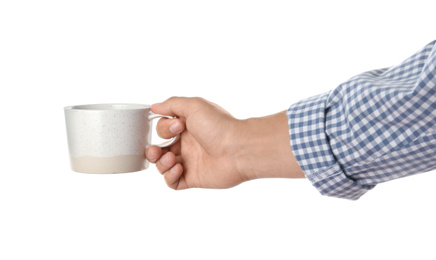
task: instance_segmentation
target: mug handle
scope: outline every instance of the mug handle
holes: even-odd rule
[[[157,146],[162,148],[170,146],[177,142],[180,138],[180,134],[172,138],[167,141],[164,142],[160,144],[151,144]],[[149,113],[148,119],[151,120],[159,118],[169,118],[167,119],[177,118],[175,117],[158,114],[151,113],[150,115]]]

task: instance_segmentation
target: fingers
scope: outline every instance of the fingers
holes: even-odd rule
[[[156,146],[150,146],[146,151],[146,158],[151,162],[156,164],[158,171],[164,175],[164,178],[168,186],[173,189],[184,189],[189,188],[183,176],[183,167],[180,162],[177,161],[176,155],[172,152],[167,152],[163,154],[164,151],[160,148]]]
[[[161,147],[155,146],[149,146],[151,147],[147,148],[145,153],[146,155],[147,160],[152,163],[155,163],[157,168],[159,172],[163,174],[164,173],[171,169],[176,163],[178,163],[176,156],[173,152],[169,152],[163,151]]]
[[[152,163],[156,163],[159,159],[162,156],[163,152],[162,148],[153,145],[153,146],[148,147],[145,152],[146,157],[148,161]]]
[[[162,138],[169,139],[179,134],[185,129],[185,125],[180,119],[176,118],[171,119],[165,118],[161,118],[158,122],[157,127],[156,127],[158,135]]]
[[[174,153],[172,152],[166,152],[156,163],[156,167],[159,171],[160,173],[164,173],[171,169],[177,162],[177,159]]]
[[[181,182],[182,172],[183,174],[183,168],[181,164],[180,163],[176,163],[175,165],[165,172],[164,173],[164,178],[168,186],[173,189],[179,189],[186,188],[178,184],[184,183],[185,182]]]

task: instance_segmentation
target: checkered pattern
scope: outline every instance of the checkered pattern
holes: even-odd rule
[[[324,195],[355,200],[379,183],[436,169],[436,41],[434,41],[397,66],[367,72],[357,75],[330,92],[309,98],[292,105],[287,112],[292,149],[299,164],[312,184]]]

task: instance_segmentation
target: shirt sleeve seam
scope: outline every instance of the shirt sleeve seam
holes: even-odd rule
[[[345,167],[347,169],[361,166],[366,164],[371,163],[380,159],[386,156],[402,149],[407,148],[407,146],[420,139],[426,136],[436,133],[436,129],[431,129],[431,131],[428,131],[422,134],[408,142],[404,144],[400,145],[399,145],[393,149],[390,150],[380,155],[372,157],[370,157],[367,159],[358,163],[353,164]]]
[[[337,175],[344,174],[340,171],[338,171],[337,166],[338,168],[338,164],[337,163],[333,165],[326,168],[324,168],[306,175],[306,177],[310,180],[314,180],[318,178],[322,178],[323,179],[327,177],[333,177]],[[332,171],[332,173],[328,173],[331,171]],[[323,175],[328,175],[326,176],[321,176]]]

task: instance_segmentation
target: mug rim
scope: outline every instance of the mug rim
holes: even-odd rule
[[[117,110],[115,111],[126,110],[138,110],[149,109],[150,105],[143,104],[129,103],[100,103],[96,104],[90,104],[76,105],[68,106],[64,107],[64,110],[86,111],[112,111]]]

